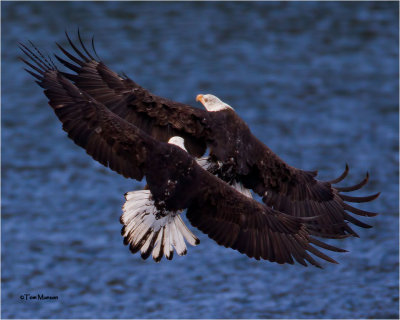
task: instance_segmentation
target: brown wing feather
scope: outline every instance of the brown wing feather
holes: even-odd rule
[[[38,80],[39,85],[42,86],[51,106],[62,123],[64,129],[75,143],[85,149],[88,154],[101,163],[126,177],[140,180],[144,177],[147,154],[147,149],[151,148],[153,141],[139,130],[113,113],[86,93],[78,89],[71,81],[67,79],[52,65],[22,44],[21,47],[34,64],[21,59],[36,72],[31,72]]]
[[[312,223],[314,218],[299,218],[287,215],[264,205],[244,196],[219,179],[207,172],[202,170],[198,179],[202,183],[192,186],[198,190],[196,198],[187,210],[187,216],[191,224],[205,233],[220,245],[232,248],[257,260],[264,259],[281,263],[293,264],[295,260],[304,265],[308,262],[316,266],[320,267],[319,263],[312,258],[307,252],[330,262],[337,263],[312,246],[312,244],[330,250],[340,252],[345,251],[325,244],[311,237],[308,227]]]
[[[191,154],[198,157],[205,153],[206,147],[206,142],[211,133],[208,124],[208,115],[206,111],[154,95],[127,77],[121,77],[109,68],[102,62],[96,61],[90,54],[79,37],[84,53],[78,49],[67,35],[67,40],[74,51],[74,55],[59,45],[60,50],[74,63],[72,63],[56,55],[59,61],[76,74],[64,73],[64,76],[71,80],[80,90],[84,91],[122,118],[138,127],[158,140],[166,142],[173,136],[180,136],[184,138],[186,147]]]
[[[354,236],[358,236],[356,232],[348,225],[343,223],[347,221],[360,227],[367,228],[372,227],[362,222],[350,215],[347,211],[358,215],[371,217],[377,215],[376,213],[361,210],[351,206],[345,202],[367,202],[376,199],[380,193],[365,197],[353,197],[341,194],[341,192],[348,192],[357,190],[364,186],[368,180],[368,176],[358,184],[348,187],[335,188],[333,184],[341,182],[347,175],[348,169],[346,164],[346,169],[342,175],[336,179],[329,181],[320,181],[316,179],[317,172],[307,171],[300,170],[290,166],[281,159],[267,147],[255,138],[249,164],[253,171],[248,176],[244,178],[246,186],[253,189],[257,193],[262,196],[265,203],[277,210],[296,217],[308,217],[322,215],[314,224],[316,225],[321,224],[327,226],[331,225],[330,229],[322,231],[332,234],[343,235],[350,234]]]

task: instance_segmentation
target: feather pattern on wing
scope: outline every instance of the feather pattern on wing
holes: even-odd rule
[[[347,165],[345,171],[336,179],[329,181],[321,181],[316,179],[317,171],[305,171],[297,169],[288,165],[261,142],[257,141],[257,145],[263,152],[253,152],[253,156],[249,158],[252,171],[249,175],[244,178],[245,182],[245,187],[250,188],[263,197],[263,201],[268,205],[287,214],[299,217],[322,216],[313,223],[327,226],[331,223],[330,234],[345,235],[349,234],[357,237],[358,235],[349,224],[342,224],[346,221],[363,228],[370,228],[371,226],[353,217],[350,213],[362,216],[374,217],[377,213],[365,211],[354,207],[345,202],[367,202],[376,199],[380,193],[365,197],[354,197],[343,194],[343,192],[349,192],[357,190],[363,187],[368,181],[368,173],[364,180],[354,186],[346,187],[338,187],[334,186],[346,178],[349,169]]]
[[[77,74],[63,73],[65,77],[72,81],[79,89],[84,91],[122,118],[138,127],[158,140],[166,142],[173,136],[182,136],[185,140],[186,149],[194,156],[201,156],[206,150],[206,140],[210,134],[208,123],[208,115],[206,111],[164,98],[156,96],[127,77],[120,76],[106,66],[103,62],[95,60],[88,52],[80,36],[79,40],[84,53],[74,44],[70,37],[66,34],[69,44],[73,50],[73,54],[57,43],[60,50],[71,62],[66,60],[58,55],[55,56],[62,64]]]

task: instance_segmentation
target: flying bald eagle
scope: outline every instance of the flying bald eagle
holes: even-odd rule
[[[22,60],[34,70],[27,70],[38,80],[69,136],[95,159],[126,177],[141,180],[145,175],[149,190],[127,193],[121,221],[124,225],[123,234],[132,251],[141,250],[143,257],[147,257],[153,249],[153,258],[158,261],[164,253],[168,258],[172,256],[172,245],[181,254],[187,252],[182,237],[192,244],[196,244],[198,240],[184,225],[179,215],[183,209],[188,209],[187,214],[190,222],[222,245],[236,249],[250,256],[267,259],[272,261],[293,263],[292,256],[304,265],[304,259],[314,264],[318,264],[307,254],[307,250],[328,261],[333,261],[309,245],[313,243],[329,250],[342,251],[314,239],[311,235],[335,238],[357,235],[347,222],[351,222],[361,227],[371,227],[347,214],[346,210],[359,215],[372,216],[377,214],[354,208],[343,201],[364,202],[374,200],[379,194],[366,197],[352,197],[339,193],[360,189],[368,181],[368,176],[359,184],[349,187],[332,187],[347,176],[348,169],[337,179],[327,182],[315,180],[316,172],[303,171],[290,166],[284,162],[252,134],[247,126],[231,107],[212,95],[198,95],[197,99],[205,106],[206,110],[195,108],[154,95],[125,76],[121,77],[93,57],[79,37],[83,52],[77,48],[67,35],[68,40],[77,57],[58,45],[60,49],[73,63],[56,56],[59,61],[77,74],[59,72],[54,63],[39,52],[34,52],[21,43],[21,49],[35,64]],[[184,138],[184,145],[178,146],[164,143],[177,136]],[[257,203],[245,188],[251,189],[263,197],[264,204]],[[211,155],[207,158],[196,159],[205,153],[208,146]],[[147,209],[137,207],[135,203],[142,203]],[[210,174],[216,174],[221,180]],[[174,168],[177,163],[181,168]]]
[[[196,108],[164,98],[156,96],[126,76],[120,76],[107,67],[103,62],[96,60],[84,45],[78,32],[79,41],[83,50],[78,49],[66,33],[68,41],[75,54],[71,53],[58,44],[59,48],[71,62],[56,55],[57,59],[75,74],[61,72],[65,77],[73,82],[76,87],[90,95],[94,99],[125,120],[139,128],[157,140],[167,142],[171,137],[179,136],[184,139],[186,148],[192,156],[201,157],[209,147],[209,170],[228,183],[241,185],[261,196],[264,203],[287,214],[300,217],[322,216],[317,222],[325,225],[332,224],[331,233],[358,236],[349,224],[342,222],[349,222],[363,228],[370,228],[371,226],[355,218],[349,212],[361,216],[374,217],[376,213],[360,210],[345,202],[368,202],[377,198],[379,193],[364,197],[355,197],[344,194],[361,188],[368,182],[369,174],[358,184],[348,187],[338,187],[334,186],[346,177],[349,169],[347,165],[342,175],[330,181],[321,181],[316,179],[317,171],[303,171],[287,164],[252,134],[248,126],[236,113],[233,108],[213,95],[198,95],[196,99],[203,104],[206,110]],[[93,53],[97,55],[92,39]]]
[[[148,258],[151,253],[156,261],[160,261],[164,254],[170,260],[173,255],[173,246],[180,255],[186,254],[185,240],[192,245],[199,244],[198,239],[187,229],[180,216],[181,212],[187,208],[187,217],[191,223],[221,245],[235,249],[253,258],[293,264],[295,260],[306,267],[307,262],[318,267],[322,267],[310,254],[333,263],[337,262],[317,249],[313,245],[329,250],[339,252],[346,251],[316,240],[311,234],[337,238],[314,224],[316,217],[296,217],[280,212],[245,195],[206,170],[190,155],[186,151],[181,137],[173,137],[168,144],[157,140],[111,111],[106,106],[78,87],[57,70],[56,66],[38,51],[37,55],[22,44],[23,49],[36,65],[24,60],[34,71],[29,71],[38,81],[69,137],[97,161],[126,177],[141,180],[145,176],[149,190],[127,192],[121,220],[125,244],[129,244],[132,252],[141,251],[142,258]],[[331,225],[326,225],[328,231]]]

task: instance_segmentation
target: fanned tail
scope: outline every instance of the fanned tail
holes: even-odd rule
[[[185,240],[189,243],[194,246],[198,244],[199,240],[185,225],[180,216],[181,211],[171,212],[165,212],[157,219],[158,212],[149,190],[142,190],[140,191],[132,191],[125,194],[126,201],[123,207],[123,212],[120,221],[123,226],[121,233],[124,238],[124,244],[129,246],[132,253],[140,251],[143,259],[146,259],[152,254],[154,261],[158,262],[162,259],[163,255],[170,260],[173,258],[173,247],[178,255],[185,255],[187,251]]]

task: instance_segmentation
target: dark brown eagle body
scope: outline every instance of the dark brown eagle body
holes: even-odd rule
[[[187,157],[186,152],[183,150],[166,143],[152,148],[156,150],[149,153],[145,171],[146,181],[158,208],[173,211],[182,210],[188,207],[196,189],[195,183],[198,179],[198,172],[194,169],[198,167],[195,160],[191,157]]]
[[[320,266],[308,253],[331,262],[335,261],[315,249],[311,244],[333,251],[344,251],[323,243],[313,237],[341,238],[350,235],[357,236],[347,222],[366,228],[370,226],[354,218],[347,211],[363,216],[373,216],[377,214],[352,207],[345,202],[366,202],[374,199],[380,194],[364,197],[351,197],[341,193],[360,189],[368,181],[368,176],[358,184],[350,187],[333,187],[346,176],[348,169],[337,179],[325,182],[316,180],[316,172],[303,171],[288,165],[253,135],[244,121],[228,106],[215,97],[222,105],[214,111],[198,109],[154,95],[128,78],[119,76],[102,63],[97,61],[85,47],[79,37],[84,53],[67,37],[75,55],[58,46],[71,62],[56,56],[59,61],[76,74],[71,74],[59,71],[56,66],[35,48],[35,52],[21,44],[21,49],[33,62],[23,61],[33,70],[26,70],[38,80],[69,137],[97,161],[128,178],[140,180],[145,176],[149,190],[127,192],[121,219],[125,244],[129,244],[132,252],[141,251],[142,257],[147,258],[153,251],[153,258],[158,262],[164,254],[168,259],[172,258],[173,246],[180,255],[187,253],[183,238],[194,246],[199,240],[188,230],[180,218],[181,211],[187,208],[187,216],[190,222],[220,244],[237,250],[257,259],[263,258],[280,263],[291,263],[295,260],[304,265],[308,262]],[[238,182],[261,196],[264,203],[260,203],[236,190],[230,184]],[[209,166],[201,167],[197,158],[206,152],[208,146],[210,150]],[[184,138],[184,145],[178,146],[165,143],[175,136]]]

